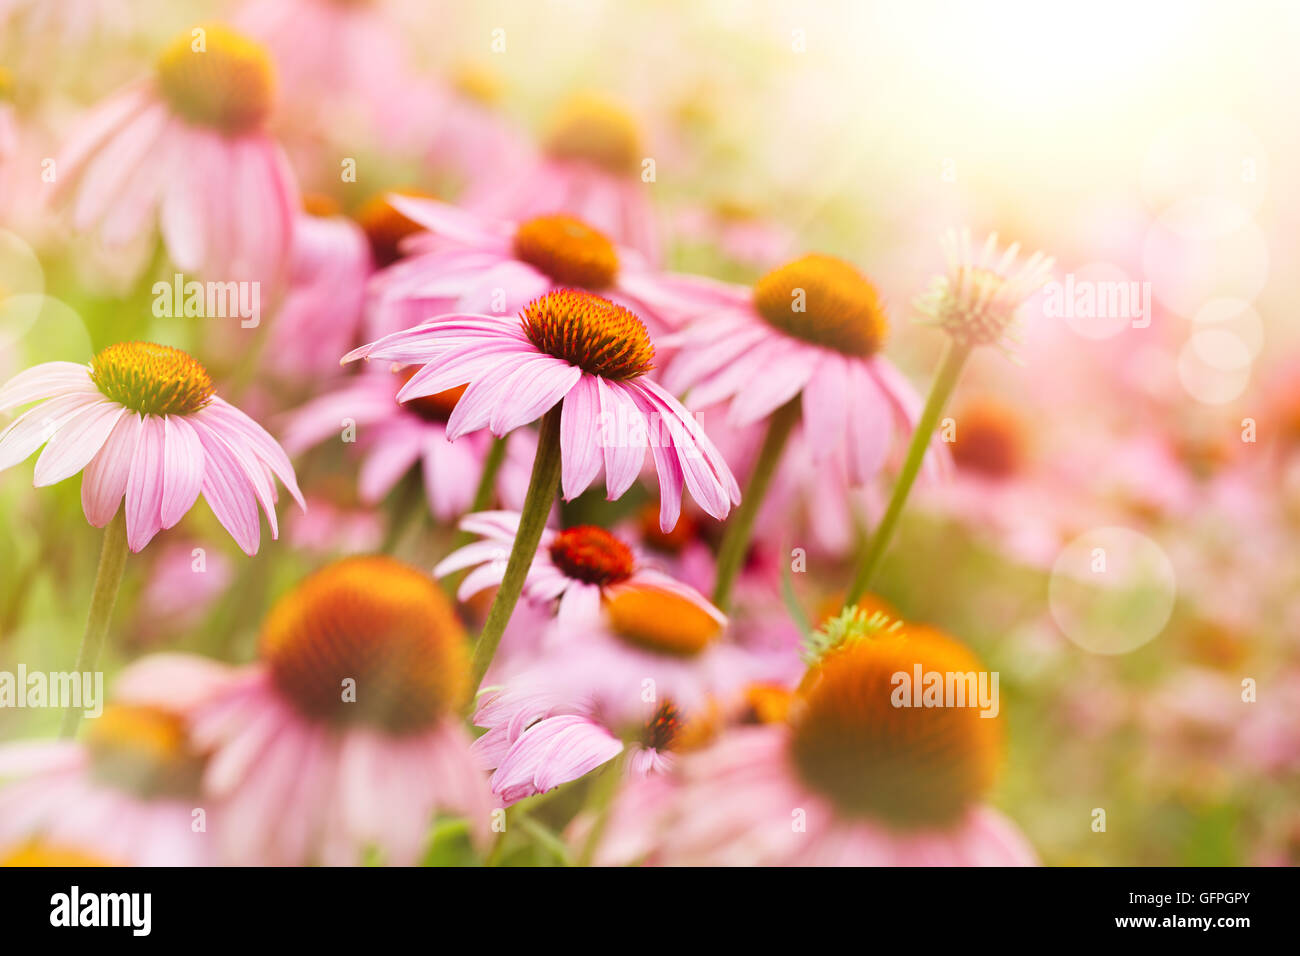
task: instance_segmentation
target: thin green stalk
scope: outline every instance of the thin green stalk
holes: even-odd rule
[[[606,764],[603,770],[593,783],[589,797],[589,807],[594,816],[592,826],[575,864],[580,867],[591,866],[607,826],[615,796],[624,776],[624,753]]]
[[[109,625],[121,582],[128,550],[124,504],[106,528],[87,621],[74,670],[79,673],[90,672],[95,666]],[[74,735],[82,715],[82,708],[69,706],[64,716],[60,735],[66,739]]]
[[[870,586],[881,563],[927,451],[935,428],[970,353],[970,347],[950,341],[943,355],[937,374],[908,448],[907,454],[884,515],[867,545],[846,600],[846,607],[854,606]]]
[[[474,651],[472,666],[473,687],[477,690],[491,663],[522,589],[560,485],[561,469],[561,451],[560,436],[561,404],[557,404],[542,418],[536,455],[516,535],[500,587],[489,611],[488,617]]]
[[[788,438],[799,416],[800,399],[796,396],[771,415],[765,438],[741,501],[727,525],[718,553],[717,577],[712,602],[724,612],[728,610],[732,589],[747,553],[755,521]]]

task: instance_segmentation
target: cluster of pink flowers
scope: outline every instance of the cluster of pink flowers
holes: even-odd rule
[[[552,840],[577,862],[605,864],[1023,865],[1037,862],[1026,837],[991,803],[1004,746],[999,721],[971,710],[891,706],[894,674],[986,670],[960,639],[843,595],[860,554],[866,582],[876,569],[861,532],[884,517],[880,553],[919,470],[921,507],[991,529],[1014,559],[1048,566],[1082,512],[1062,486],[1029,479],[1020,411],[979,396],[957,407],[963,437],[949,448],[934,428],[967,354],[1010,347],[1018,310],[1050,276],[1052,261],[953,233],[948,270],[916,306],[950,354],[928,403],[884,352],[898,317],[852,252],[800,251],[789,228],[755,221],[710,237],[710,217],[665,210],[644,170],[645,136],[629,110],[601,96],[573,95],[534,139],[497,108],[493,76],[478,68],[430,78],[404,50],[403,23],[413,10],[309,0],[252,0],[225,24],[198,24],[163,47],[152,71],[86,110],[65,137],[47,215],[110,262],[124,285],[182,274],[206,308],[254,286],[266,321],[180,313],[94,328],[94,354],[30,365],[0,385],[0,472],[35,456],[33,485],[53,486],[79,475],[85,520],[107,531],[81,661],[94,667],[100,635],[117,663],[132,653],[114,597],[120,579],[138,579],[152,648],[117,671],[108,707],[76,736],[0,744],[0,860],[97,860],[113,864],[420,864],[439,818],[463,818],[475,859],[497,860],[527,838],[510,824],[566,792],[573,806]],[[671,221],[763,268],[748,284],[665,269]],[[822,561],[831,604],[802,624],[788,580],[791,549]],[[185,573],[191,547],[221,551],[198,497],[248,558],[206,578]],[[220,654],[185,654],[215,604],[237,609],[218,619]],[[355,143],[424,171],[416,186],[382,175]],[[282,487],[299,507],[285,541],[262,547],[262,519],[278,541]],[[13,130],[0,110],[0,170]]]

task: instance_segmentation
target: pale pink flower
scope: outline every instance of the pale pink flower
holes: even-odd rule
[[[285,447],[294,455],[329,439],[339,440],[350,426],[355,429],[356,446],[364,456],[359,475],[357,494],[364,505],[381,502],[411,468],[420,465],[429,508],[438,520],[451,521],[465,514],[471,507],[491,440],[486,433],[470,434],[457,444],[448,440],[448,421],[460,398],[460,389],[400,401],[404,377],[382,369],[366,369],[363,373],[341,382],[336,390],[316,398],[290,415],[285,429]],[[537,443],[529,431],[520,431],[507,438],[506,456],[497,479],[497,490],[503,504],[521,508]]]
[[[263,625],[260,662],[238,670],[187,655],[158,655],[134,664],[131,685],[183,708],[192,740],[208,755],[201,791],[221,815],[220,849],[223,861],[248,865],[357,865],[374,848],[390,866],[418,863],[438,811],[464,816],[475,843],[484,844],[490,831],[491,793],[470,752],[470,740],[457,715],[471,692],[465,635],[447,599],[430,577],[386,557],[353,557],[325,566],[280,600]]]
[[[530,681],[526,673],[503,690],[484,694],[474,718],[476,724],[488,729],[471,747],[483,767],[493,771],[490,783],[494,794],[506,806],[581,777],[624,752],[628,752],[624,773],[635,779],[671,771],[676,756],[671,751],[682,727],[682,714],[672,702],[611,705],[594,695],[557,691],[545,685]]]
[[[448,313],[486,313],[511,317],[541,295],[561,289],[586,289],[635,312],[655,336],[674,328],[707,305],[710,288],[705,282],[655,274],[639,252],[615,244],[599,230],[570,214],[548,211],[521,221],[494,218],[434,200],[390,194],[391,207],[429,231],[406,238],[401,247],[406,257],[379,273],[372,284],[371,331],[375,337],[414,326],[433,316]]]
[[[718,304],[667,341],[680,350],[663,375],[664,387],[678,394],[688,391],[687,404],[696,410],[727,400],[729,425],[741,427],[763,420],[789,401],[800,398],[807,444],[820,468],[831,469],[848,485],[860,485],[871,479],[887,460],[896,427],[909,428],[919,415],[921,401],[904,377],[880,355],[888,326],[884,310],[871,283],[847,262],[828,256],[806,255],[767,274],[751,288],[739,287],[718,291]]]
[[[740,498],[739,487],[716,448],[679,401],[646,376],[655,353],[644,325],[632,312],[601,297],[576,290],[563,290],[547,294],[526,306],[519,325],[491,315],[455,314],[440,316],[415,329],[395,333],[349,354],[344,361],[363,358],[424,365],[397,395],[403,401],[469,384],[446,424],[450,441],[485,427],[500,437],[557,407],[561,407],[562,493],[567,501],[584,492],[604,466],[607,498],[617,500],[636,480],[649,445],[660,481],[661,526],[667,530],[677,523],[683,485],[704,511],[721,521]]]
[[[13,743],[0,746],[0,860],[34,845],[38,853],[68,853],[114,865],[167,866],[202,866],[216,863],[215,841],[218,819],[205,819],[203,828],[194,827],[194,809],[203,805],[198,786],[204,760],[185,734],[181,716],[167,710],[124,703],[109,705],[91,725],[85,742],[68,740]]]
[[[59,195],[72,195],[72,223],[79,232],[94,231],[105,246],[121,246],[159,228],[171,259],[181,271],[223,279],[277,281],[286,262],[298,203],[296,182],[281,150],[264,129],[274,99],[271,66],[260,47],[222,26],[211,25],[183,33],[164,51],[154,76],[131,85],[99,106],[85,119],[57,161]]]
[[[651,265],[658,265],[662,257],[662,239],[648,184],[642,180],[646,152],[636,120],[620,105],[604,97],[591,94],[578,94],[564,102],[552,117],[540,152],[529,169],[510,182],[485,184],[464,196],[465,206],[496,216],[518,219],[564,211],[600,230],[619,244],[637,250]]]
[[[95,527],[106,527],[124,502],[129,549],[140,552],[159,531],[175,526],[202,494],[217,518],[247,554],[256,554],[260,541],[259,504],[268,519],[273,539],[278,537],[274,478],[282,482],[300,506],[304,506],[291,463],[277,442],[252,419],[217,395],[209,375],[199,363],[177,348],[129,341],[105,348],[88,365],[51,361],[26,370],[0,388],[0,411],[39,401],[0,433],[0,470],[19,463],[45,445],[34,471],[34,486],[52,485],[84,470],[81,494],[86,519]]]
[[[699,591],[646,564],[645,558],[605,529],[586,524],[561,530],[545,529],[527,575],[523,594],[531,600],[545,604],[556,601],[556,620],[569,624],[598,616],[603,598],[616,594],[620,588],[650,587],[674,593],[688,600],[723,624],[726,619]],[[459,527],[482,538],[448,555],[434,569],[435,578],[473,567],[459,587],[458,598],[463,601],[488,588],[501,585],[510,548],[517,535],[520,513],[500,511],[468,515]]]

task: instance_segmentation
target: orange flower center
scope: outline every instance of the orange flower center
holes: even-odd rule
[[[677,594],[653,588],[630,588],[617,591],[606,603],[610,625],[615,634],[632,646],[668,655],[689,657],[699,654],[720,634],[721,625],[695,603]]]
[[[590,94],[583,94],[572,97],[560,106],[552,117],[544,146],[546,152],[555,159],[584,161],[614,175],[629,175],[637,169],[643,154],[640,132],[634,118],[619,105],[602,97]]]
[[[20,846],[8,855],[0,857],[0,867],[19,867],[23,868],[46,867],[105,867],[118,865],[94,854],[85,852],[78,849],[47,843],[43,841],[31,841]]]
[[[754,286],[754,303],[757,311],[771,326],[794,338],[855,357],[867,357],[879,351],[883,345],[888,327],[886,315],[873,285],[849,263],[831,256],[810,254],[779,267],[761,278]]]
[[[674,749],[686,723],[681,711],[673,702],[665,700],[659,707],[655,713],[646,723],[643,729],[640,742],[646,748],[662,752]]]
[[[105,397],[139,413],[159,416],[192,414],[209,405],[215,390],[211,378],[202,365],[180,349],[145,342],[133,341],[108,346],[91,360],[90,377],[97,388]]]
[[[941,826],[955,821],[992,786],[1000,751],[998,719],[983,717],[978,706],[895,706],[896,674],[914,675],[918,663],[924,673],[978,675],[981,665],[971,652],[957,642],[931,629],[913,628],[850,641],[829,652],[807,673],[792,712],[791,756],[804,782],[830,799],[842,813],[882,819],[897,826]]]
[[[559,284],[597,290],[607,288],[617,276],[619,263],[615,247],[607,237],[574,217],[564,214],[550,214],[528,220],[518,227],[513,243],[515,257],[533,266]]]
[[[396,735],[421,731],[457,710],[471,693],[465,633],[443,591],[425,574],[385,556],[348,558],[330,565],[307,578],[272,609],[262,632],[262,652],[278,690],[307,718],[343,725],[369,724]]]
[[[629,578],[635,569],[635,558],[630,548],[603,528],[588,525],[565,529],[555,536],[549,549],[552,562],[568,577],[602,586],[616,584]]]
[[[451,77],[451,86],[464,98],[485,106],[492,106],[500,101],[502,94],[502,82],[498,74],[480,64],[466,63],[456,68]]]
[[[204,765],[203,757],[191,749],[181,718],[151,706],[116,705],[106,708],[100,718],[93,722],[87,741],[91,769],[95,777],[110,785],[144,798],[189,797],[197,794]]]
[[[366,234],[369,241],[376,266],[382,268],[392,264],[402,257],[400,246],[403,240],[412,235],[425,231],[424,227],[400,212],[390,204],[385,194],[372,197],[357,210],[356,219]],[[390,190],[389,192],[413,198],[434,199],[434,195],[413,189]]]
[[[653,367],[654,349],[644,324],[628,309],[595,295],[577,290],[564,289],[547,293],[526,306],[522,315],[523,332],[538,349],[580,368],[590,374],[613,380],[627,380],[641,376]]]
[[[400,406],[412,412],[422,419],[432,423],[446,423],[468,386],[461,385],[426,396],[422,396],[399,402]],[[398,373],[402,378],[403,384],[409,381],[420,369],[417,367],[403,370]]]
[[[302,204],[304,212],[316,218],[328,218],[338,215],[341,210],[338,202],[332,197],[324,193],[316,192],[307,192],[302,195]]]
[[[958,467],[994,479],[1007,479],[1021,469],[1025,455],[1025,428],[1018,414],[1009,407],[993,401],[981,401],[970,405],[954,418],[956,426],[955,438],[951,446],[953,458]]]
[[[213,24],[180,34],[163,52],[157,66],[158,89],[175,112],[194,124],[211,127],[230,134],[238,134],[261,126],[272,111],[274,92],[274,75],[269,57],[261,46],[224,26]]]

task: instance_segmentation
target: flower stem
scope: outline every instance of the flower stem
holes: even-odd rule
[[[913,434],[902,468],[883,517],[869,541],[846,599],[846,607],[854,606],[870,586],[891,540],[905,504],[928,449],[936,424],[955,386],[970,351],[970,347],[950,341],[946,348],[930,392]]]
[[[560,484],[561,470],[561,449],[560,438],[561,404],[557,404],[542,418],[536,455],[517,531],[501,584],[489,611],[488,617],[474,651],[472,666],[473,685],[477,690],[490,665],[521,592]]]
[[[732,589],[747,552],[752,535],[753,526],[790,433],[799,416],[800,400],[797,395],[771,415],[763,444],[741,500],[726,528],[718,553],[717,576],[712,602],[725,613],[728,609]]]
[[[625,752],[607,763],[603,770],[592,783],[589,799],[589,805],[594,817],[591,830],[583,844],[575,865],[581,867],[591,866],[608,824],[614,798],[624,777]]]
[[[104,638],[108,630],[121,581],[128,552],[124,503],[106,528],[87,621],[74,670],[79,673],[91,671],[96,664]],[[81,719],[82,709],[70,705],[65,713],[61,729],[61,737],[68,738],[74,735]]]

